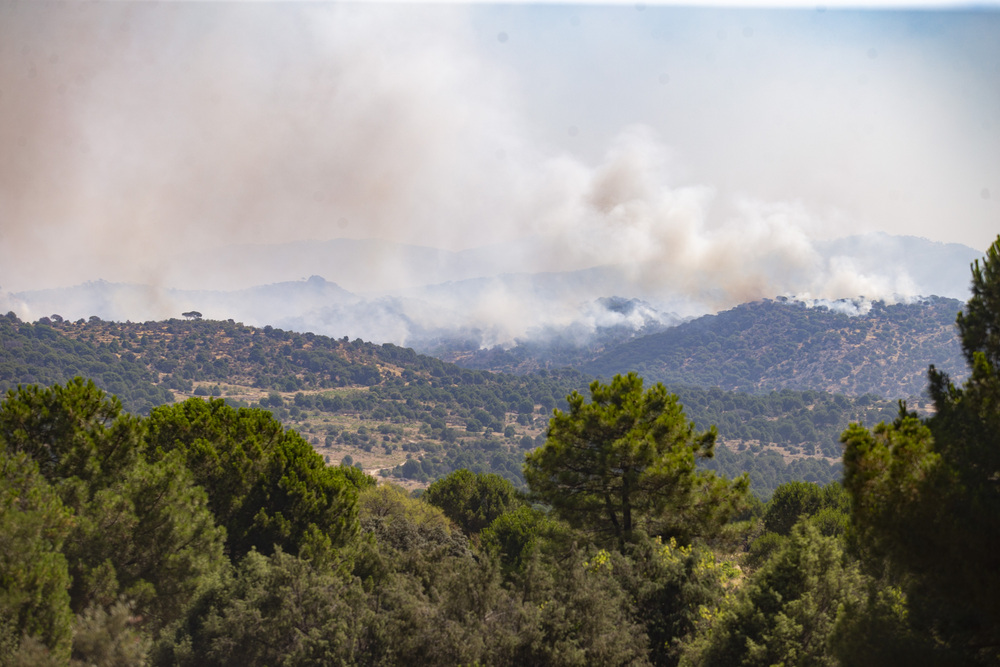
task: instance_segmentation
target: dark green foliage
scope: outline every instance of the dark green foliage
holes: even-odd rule
[[[750,477],[750,489],[755,496],[763,500],[769,499],[781,484],[802,480],[812,484],[825,485],[841,479],[843,467],[840,462],[832,463],[824,459],[812,458],[799,458],[786,462],[780,453],[774,450],[769,450],[756,454],[749,450],[737,452],[725,446],[716,447],[714,458],[700,461],[699,466],[731,479],[745,473]]]
[[[499,517],[483,536],[507,517],[528,512],[536,517],[528,531],[540,545],[525,552],[521,566],[505,581],[489,557],[484,558],[436,507],[410,497],[397,487],[388,485],[363,491],[359,501],[362,536],[348,548],[351,558],[335,571],[279,551],[267,557],[252,550],[230,576],[205,593],[186,623],[157,646],[155,664],[312,664],[411,665],[476,664],[514,665],[673,664],[677,633],[692,628],[701,604],[717,603],[722,591],[721,566],[707,553],[649,542],[625,556],[574,545],[578,539],[525,507]],[[646,630],[653,629],[664,642],[658,653],[649,653]]]
[[[785,536],[789,535],[793,526],[804,516],[809,517],[819,514],[823,509],[832,509],[845,513],[849,511],[849,499],[843,487],[839,484],[830,484],[824,487],[804,482],[790,482],[778,487],[768,504],[763,520],[765,530]]]
[[[976,260],[972,267],[972,296],[966,305],[965,311],[958,314],[957,321],[963,351],[967,361],[972,367],[974,379],[977,365],[983,373],[1000,368],[1000,236],[987,251],[986,257],[981,260]],[[977,364],[977,355],[982,355],[983,364]],[[986,377],[979,377],[981,382]]]
[[[475,539],[470,541],[438,507],[390,485],[380,486],[354,467],[326,467],[306,442],[261,410],[232,408],[220,400],[195,400],[154,410],[146,419],[133,418],[91,384],[76,380],[63,387],[14,391],[0,407],[0,434],[14,443],[0,451],[3,590],[0,600],[4,661],[13,664],[133,664],[150,660],[155,664],[489,664],[510,665],[673,664],[680,636],[693,628],[701,606],[715,602],[723,589],[716,560],[709,552],[651,542],[638,533],[626,554],[608,554],[556,519],[526,506],[510,483],[496,476],[460,472],[435,484],[424,496],[444,506]],[[223,525],[236,537],[226,559]]]
[[[468,535],[479,533],[501,515],[515,509],[524,503],[517,491],[510,482],[495,474],[477,474],[464,469],[454,472],[430,485],[423,496],[425,501],[438,507]]]
[[[68,590],[70,582],[66,559],[61,551],[65,539],[70,530],[72,518],[46,480],[39,474],[36,462],[22,453],[7,453],[0,439],[0,664],[12,664],[21,646],[23,638],[30,638],[55,658],[65,660],[69,655],[72,620]]]
[[[642,624],[649,639],[649,654],[651,662],[658,665],[676,665],[680,656],[680,641],[693,633],[701,620],[704,611],[722,603],[729,583],[739,572],[731,563],[720,561],[704,547],[678,546],[674,540],[664,544],[658,540],[640,540],[630,546],[627,558],[617,556],[613,559],[615,576],[633,602],[635,619]]]
[[[37,462],[42,473],[51,481],[75,479],[99,485],[107,485],[137,460],[142,435],[138,420],[122,412],[121,402],[97,388],[92,381],[75,378],[64,386],[60,385],[44,388],[35,385],[22,387],[9,391],[0,411],[0,435],[12,450],[25,452]]]
[[[72,581],[69,591],[71,608],[78,614],[91,607],[109,608],[121,595],[134,602],[147,630],[155,633],[182,615],[202,584],[222,566],[222,535],[207,508],[204,491],[194,485],[190,473],[176,456],[150,462],[142,454],[143,422],[120,412],[120,403],[78,378],[66,385],[43,389],[33,386],[11,391],[0,407],[0,433],[9,451],[25,453],[35,461],[72,516],[71,526],[62,549]]]
[[[696,666],[759,666],[782,665],[808,667],[837,664],[831,648],[837,624],[845,610],[861,606],[865,595],[865,582],[856,565],[846,558],[837,538],[821,536],[818,529],[808,523],[801,523],[793,530],[791,536],[741,590],[735,603],[718,611],[716,617],[708,619],[708,628],[687,648],[682,664]]]
[[[207,507],[205,492],[194,484],[191,476],[177,456],[154,463],[141,460],[124,472],[117,483],[96,491],[88,503],[78,507],[74,528],[65,550],[74,580],[70,590],[77,613],[91,606],[108,607],[122,596],[136,604],[138,613],[145,616],[146,627],[157,630],[180,618],[206,579],[211,578],[223,565],[222,545],[224,533],[216,525]]]
[[[773,445],[787,451],[839,460],[842,453],[840,438],[843,424],[853,421],[873,423],[892,418],[896,411],[896,403],[869,395],[853,397],[816,391],[794,391],[786,389],[765,394],[755,394],[689,387],[678,387],[674,390],[688,414],[700,429],[714,424],[720,432],[720,441],[743,447]]]
[[[910,604],[910,619],[919,634],[937,639],[944,654],[961,656],[960,662],[990,664],[1000,662],[1000,490],[1000,335],[1000,237],[988,251],[986,259],[973,265],[972,297],[957,322],[971,377],[961,386],[954,385],[946,374],[930,368],[930,391],[936,411],[932,417],[922,420],[902,406],[896,422],[878,425],[873,432],[854,424],[845,433],[845,485],[853,498],[853,517],[869,566],[880,569],[887,564],[893,580],[903,588]]]
[[[545,446],[526,456],[525,474],[533,495],[547,503],[571,523],[608,536],[623,550],[637,528],[689,540],[692,536],[711,534],[738,509],[749,485],[746,477],[731,484],[709,472],[696,470],[695,459],[712,457],[716,434],[714,428],[699,434],[685,417],[676,397],[659,384],[644,392],[642,379],[632,373],[627,376],[616,376],[608,386],[596,381],[590,385],[591,402],[586,404],[583,396],[575,392],[568,397],[569,412],[556,411],[551,421]]]
[[[364,491],[359,500],[359,517],[363,537],[368,538],[359,545],[359,553],[354,559],[353,574],[366,584],[366,589],[376,600],[382,619],[379,630],[370,637],[373,651],[400,659],[405,655],[396,652],[409,643],[407,650],[422,654],[413,658],[419,663],[431,662],[429,656],[438,652],[453,653],[460,649],[454,645],[456,637],[442,637],[443,628],[435,629],[429,616],[436,611],[433,600],[442,581],[463,569],[472,555],[468,541],[450,522],[438,508],[408,496],[400,487],[384,485]],[[427,644],[442,640],[448,645],[435,648]],[[472,662],[475,658],[469,655],[465,661]],[[419,625],[419,636],[411,636],[417,629]]]
[[[755,538],[749,545],[745,559],[745,563],[751,570],[756,570],[768,561],[786,542],[786,537],[774,532],[766,532]]]
[[[168,457],[170,452],[177,452],[197,483],[209,492],[209,504],[216,519],[226,530],[227,547],[232,557],[238,558],[254,549],[268,555],[277,546],[297,555],[308,549],[327,550],[348,540],[356,528],[356,486],[347,479],[356,474],[325,466],[322,457],[294,431],[286,430],[268,412],[254,409],[233,409],[221,400],[191,399],[183,403],[154,409],[149,418],[148,449],[153,458]]]
[[[842,536],[846,533],[850,518],[850,498],[843,486],[835,482],[822,487],[816,484],[804,482],[788,482],[778,487],[764,509],[760,530],[765,531],[749,544],[746,560],[747,565],[754,569],[762,565],[785,544],[795,525],[805,521],[809,522],[824,536]]]
[[[285,553],[279,548],[269,557],[252,550],[242,559],[234,574],[207,595],[192,623],[169,642],[165,642],[158,648],[156,663],[163,664],[210,666],[341,664],[363,664],[366,627],[375,621],[374,614],[365,608],[365,596],[359,585],[313,567],[311,563]]]
[[[505,572],[522,571],[530,558],[534,555],[539,542],[553,527],[553,521],[542,512],[527,506],[521,506],[499,516],[482,531],[481,538],[484,549],[499,560]]]
[[[856,667],[909,667],[916,664],[925,667],[946,667],[968,663],[959,651],[951,651],[944,647],[933,637],[917,631],[909,621],[910,610],[906,596],[898,588],[870,579],[865,597],[846,606],[831,638],[831,651],[841,664]]]
[[[360,516],[364,532],[374,538],[374,550],[356,559],[356,572],[370,592],[368,607],[377,611],[367,635],[365,664],[448,664],[545,665],[646,664],[643,630],[633,619],[629,599],[608,565],[607,552],[585,552],[560,537],[551,541],[560,530],[542,526],[550,523],[535,514],[526,531],[545,546],[521,552],[525,560],[506,586],[491,559],[476,556],[472,545],[452,527],[438,508],[408,497],[397,488],[386,486],[362,494]],[[484,542],[492,529],[510,516],[533,512],[523,507],[497,518],[483,533]]]
[[[539,607],[536,623],[540,631],[540,638],[523,652],[523,660],[514,664],[589,665],[651,665],[647,652],[648,638],[641,623],[633,615],[633,607],[627,593],[616,579],[611,555],[603,551],[598,551],[585,560],[583,553],[571,552],[558,573],[545,576],[535,570],[529,573],[537,577],[530,597]]]
[[[496,664],[516,664],[519,647],[537,635],[523,626],[525,611],[510,592],[502,588],[495,568],[488,560],[475,558],[467,539],[453,528],[439,508],[407,496],[401,489],[388,485],[364,492],[360,501],[360,518],[364,534],[373,538],[355,560],[355,573],[365,583],[367,611],[372,615],[364,638],[366,652],[360,664],[408,664],[421,665],[491,663]]]
[[[455,443],[436,454],[425,454],[408,460],[392,469],[392,476],[424,482],[445,476],[457,470],[467,469],[479,474],[496,474],[520,488],[524,486],[523,469],[523,452],[495,437],[480,438],[449,443]]]
[[[364,473],[357,465],[348,467],[342,466],[336,471],[338,476],[341,478],[358,493],[367,489],[372,488],[378,484],[373,477]]]
[[[61,333],[68,323],[56,322],[32,324],[20,322],[12,312],[0,318],[0,391],[12,390],[19,384],[34,384],[47,385],[65,383],[76,376],[93,378],[106,390],[116,395],[130,411],[146,413],[154,406],[173,400],[166,387],[156,386],[157,374],[131,355],[115,354],[106,343],[70,339]]]

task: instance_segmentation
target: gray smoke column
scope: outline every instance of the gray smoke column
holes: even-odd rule
[[[422,11],[345,5],[89,3],[4,3],[0,5],[0,141],[5,157],[0,166],[0,225],[4,287],[51,286],[96,277],[154,282],[171,279],[169,261],[184,252],[236,242],[259,243],[344,236],[405,239],[449,245],[491,241],[509,219],[509,188],[518,182],[518,136],[502,76],[477,59],[456,35],[466,34],[463,12],[446,8]],[[22,276],[24,268],[49,258],[46,275]]]
[[[593,168],[567,161],[550,163],[550,187],[560,189],[557,205],[548,209],[537,231],[550,254],[578,266],[618,265],[634,284],[635,292],[650,297],[690,297],[713,310],[768,296],[797,294],[808,297],[840,298],[862,294],[880,297],[914,293],[915,285],[902,265],[861,265],[848,254],[827,254],[811,233],[836,221],[820,219],[800,203],[770,203],[744,199],[735,200],[730,217],[720,217],[715,211],[716,194],[709,188],[672,186],[668,152],[646,128],[636,127],[625,130],[601,163]]]

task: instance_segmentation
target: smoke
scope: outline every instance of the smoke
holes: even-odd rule
[[[631,284],[631,292],[662,301],[688,298],[708,310],[718,310],[751,300],[780,295],[798,294],[807,297],[834,299],[862,295],[884,298],[922,293],[909,273],[905,253],[896,251],[892,263],[872,261],[872,251],[887,251],[885,242],[863,251],[862,244],[838,246],[833,253],[824,251],[831,245],[815,239],[809,231],[836,223],[815,214],[800,202],[772,203],[737,198],[731,216],[719,221],[715,211],[716,194],[707,187],[671,187],[666,150],[646,128],[634,127],[624,132],[599,166],[589,169],[581,164],[557,167],[571,175],[553,179],[564,184],[563,198],[539,227],[547,251],[577,265],[617,265]]]
[[[623,128],[596,160],[540,140],[528,116],[518,74],[490,53],[504,46],[462,7],[346,4],[216,3],[1,3],[0,8],[0,274],[0,300],[24,316],[94,314],[113,319],[157,319],[195,308],[208,315],[405,343],[460,329],[489,346],[557,327],[647,326],[756,299],[784,294],[816,299],[914,294],[930,285],[904,267],[857,258],[856,249],[816,240],[842,222],[834,211],[815,211],[807,201],[764,201],[685,181],[684,162],[648,124]],[[314,273],[353,292],[288,287],[270,299],[251,286],[299,280]],[[596,300],[614,295],[646,300],[648,314],[624,316]],[[331,246],[330,239],[381,239],[366,246]],[[73,291],[44,290],[97,280]]]
[[[520,149],[502,77],[474,55],[461,38],[440,38],[468,33],[460,11],[330,5],[297,6],[124,3],[4,3],[0,42],[6,44],[0,72],[0,139],[6,156],[0,182],[5,286],[50,286],[96,277],[160,283],[176,279],[169,266],[183,253],[233,243],[269,243],[343,236],[421,240],[450,245],[490,241],[505,209],[498,203],[516,179],[496,156],[501,151],[515,160]],[[24,277],[24,250],[33,260],[43,255],[60,260],[43,276]]]

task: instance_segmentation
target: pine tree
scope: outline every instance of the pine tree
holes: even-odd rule
[[[893,424],[880,424],[872,431],[854,424],[841,437],[845,443],[845,485],[853,499],[853,521],[869,564],[884,564],[908,594],[912,623],[959,662],[1000,663],[1000,236],[981,261],[972,266],[972,297],[957,320],[962,347],[973,374],[962,386],[956,386],[947,375],[931,367],[929,375],[935,414],[923,420],[901,404],[900,415]]]
[[[645,392],[639,375],[615,376],[608,386],[596,381],[590,385],[591,403],[576,391],[568,396],[569,412],[555,410],[544,446],[526,456],[525,477],[534,496],[552,505],[558,514],[574,525],[609,535],[622,551],[636,529],[687,540],[696,535],[710,534],[726,522],[745,497],[749,483],[746,476],[732,483],[696,468],[696,459],[712,457],[716,434],[714,427],[698,434],[675,396],[658,383]]]

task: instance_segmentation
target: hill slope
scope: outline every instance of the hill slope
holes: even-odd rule
[[[120,396],[127,409],[144,413],[156,404],[198,396],[220,396],[235,406],[262,407],[299,432],[332,464],[345,460],[373,473],[423,484],[460,467],[497,473],[520,485],[524,452],[542,442],[550,413],[572,389],[585,391],[589,378],[573,370],[514,375],[466,369],[392,345],[381,345],[216,321],[107,322],[99,320],[21,322],[10,313],[0,318],[0,390],[22,383],[59,384],[76,375],[86,375]],[[894,404],[871,396],[852,398],[819,392],[786,390],[763,395],[674,386],[690,417],[702,428],[718,425],[721,445],[728,448],[725,471],[759,469],[766,454],[766,487],[754,486],[765,497],[773,485],[792,478],[825,481],[838,476],[839,434],[850,421],[876,422],[894,416]]]
[[[963,304],[952,299],[934,297],[918,303],[889,305],[879,301],[870,302],[870,311],[853,316],[821,306],[809,307],[797,302],[767,300],[745,304],[716,315],[702,317],[662,332],[629,341],[577,366],[583,372],[605,377],[631,369],[649,379],[670,384],[687,384],[761,393],[781,389],[811,389],[855,395],[873,393],[891,400],[921,395],[926,385],[926,371],[930,363],[960,379],[966,370],[954,326],[955,316]]]

